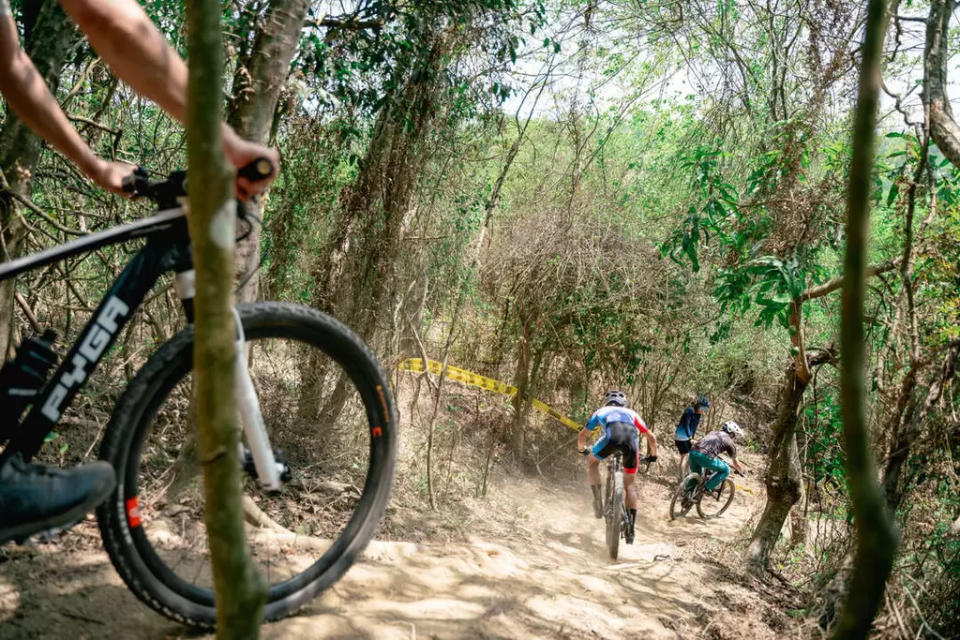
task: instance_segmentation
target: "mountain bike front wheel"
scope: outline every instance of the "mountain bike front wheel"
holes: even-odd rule
[[[352,565],[374,534],[389,499],[396,453],[397,419],[389,388],[373,355],[354,333],[332,318],[304,306],[279,303],[258,303],[238,307],[247,347],[246,359],[276,462],[283,465],[281,490],[267,493],[256,479],[255,466],[237,451],[237,464],[242,466],[246,539],[252,558],[269,585],[263,619],[270,620],[289,614],[329,587]],[[122,579],[139,598],[162,614],[187,625],[210,628],[215,622],[213,579],[204,516],[203,490],[191,409],[193,330],[188,326],[151,356],[121,397],[107,430],[100,454],[117,470],[118,488],[97,512],[104,544]]]
[[[725,512],[732,502],[735,490],[734,483],[727,478],[719,488],[719,493],[709,492],[705,490],[702,492],[699,500],[697,500],[697,510],[700,516],[706,519],[718,517]]]

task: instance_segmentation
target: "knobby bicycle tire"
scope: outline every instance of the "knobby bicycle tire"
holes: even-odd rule
[[[362,552],[374,534],[389,500],[396,455],[397,417],[387,382],[373,354],[345,325],[317,311],[301,305],[262,302],[237,307],[248,345],[273,339],[292,341],[297,348],[328,357],[337,386],[334,392],[354,389],[356,424],[365,423],[367,434],[353,434],[358,450],[369,454],[367,470],[354,469],[362,490],[358,489],[352,513],[342,512],[342,528],[322,554],[314,545],[308,553],[320,556],[302,571],[293,563],[290,569],[297,572],[282,582],[270,585],[263,619],[278,619],[296,610],[337,581]],[[147,520],[145,499],[137,494],[141,471],[148,466],[145,439],[153,436],[153,423],[162,405],[192,370],[193,328],[187,326],[150,357],[122,395],[110,420],[101,449],[101,458],[111,462],[117,471],[118,485],[111,497],[97,510],[104,546],[124,582],[142,601],[165,616],[190,626],[213,628],[216,619],[212,589],[188,586],[175,567],[165,565],[159,549],[143,530],[141,515]],[[275,535],[278,548],[291,540]],[[261,404],[270,402],[269,394],[261,395]],[[254,487],[256,481],[245,477],[245,482]],[[299,512],[300,505],[296,504],[288,509]],[[284,423],[278,430],[291,428]],[[339,422],[330,426],[340,430]]]
[[[729,507],[734,497],[735,487],[731,480],[726,479],[722,485],[720,498],[718,499],[709,494],[704,491],[697,501],[697,510],[700,517],[707,519],[716,518],[723,514]],[[706,505],[702,504],[706,501]]]
[[[619,545],[621,534],[624,493],[622,473],[608,473],[608,501],[605,507],[606,529],[606,538],[607,548],[611,559],[616,560],[618,556]]]

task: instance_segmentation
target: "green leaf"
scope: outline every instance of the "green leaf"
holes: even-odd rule
[[[893,183],[890,188],[887,196],[886,203],[888,207],[892,205],[896,200],[898,196],[899,192],[899,188],[897,183]]]

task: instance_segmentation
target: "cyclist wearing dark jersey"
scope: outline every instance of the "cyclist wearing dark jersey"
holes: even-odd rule
[[[679,467],[681,478],[685,473],[685,459],[692,447],[694,437],[702,417],[710,406],[709,400],[704,396],[700,396],[694,404],[686,408],[679,421],[675,434],[675,445],[680,455]]]
[[[742,469],[737,459],[737,451],[735,443],[735,439],[743,436],[743,431],[737,423],[732,421],[726,421],[719,430],[713,431],[696,443],[690,453],[690,470],[695,473],[702,473],[705,468],[715,472],[706,484],[705,489],[709,492],[716,490],[728,476],[731,468],[718,456],[725,452],[730,455],[734,468],[742,474]]]
[[[639,436],[641,432],[647,440],[650,454],[644,461],[651,462],[657,460],[657,444],[655,436],[648,429],[638,414],[626,407],[626,396],[620,391],[610,391],[605,396],[605,405],[594,413],[580,432],[578,438],[578,448],[584,456],[588,456],[588,481],[593,494],[595,515],[598,518],[602,517],[602,510],[599,473],[599,462],[618,450],[623,454],[624,482],[629,519],[626,543],[633,543],[638,499],[635,478],[639,460]],[[601,435],[592,448],[586,449],[587,436],[600,429]]]

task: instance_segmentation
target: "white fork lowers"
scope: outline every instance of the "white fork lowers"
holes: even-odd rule
[[[263,487],[270,491],[279,490],[282,485],[280,477],[283,469],[276,461],[266,429],[255,388],[246,363],[245,352],[245,339],[239,313],[234,309],[234,316],[237,333],[237,339],[235,343],[235,390],[237,404],[245,438],[251,452],[258,479]],[[245,454],[242,442],[239,446],[239,460],[243,461]]]

